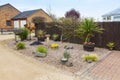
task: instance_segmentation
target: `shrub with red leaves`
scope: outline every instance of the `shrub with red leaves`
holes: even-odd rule
[[[76,19],[80,18],[80,13],[74,9],[70,9],[72,10],[66,12],[65,17],[68,18]]]

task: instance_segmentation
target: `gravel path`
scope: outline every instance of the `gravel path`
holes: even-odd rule
[[[1,50],[0,57],[0,80],[77,80],[73,75],[67,72],[60,69],[58,69],[53,66],[51,66],[45,63],[42,63],[34,59],[23,55],[18,53],[18,52],[15,51],[10,49],[6,46],[4,46],[4,42],[1,40],[4,40],[14,38],[14,36],[12,35],[0,35],[0,52]],[[79,78],[78,80],[80,80]]]

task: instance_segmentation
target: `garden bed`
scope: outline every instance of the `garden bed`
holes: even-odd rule
[[[7,41],[7,43],[8,47],[15,50],[20,52],[20,53],[30,57],[32,57],[40,61],[41,62],[46,63],[50,65],[52,65],[58,68],[65,70],[69,72],[71,72],[75,74],[77,73],[81,73],[88,69],[90,67],[97,63],[98,62],[88,63],[86,62],[81,59],[81,56],[84,54],[94,53],[98,55],[99,56],[99,60],[101,60],[104,56],[108,54],[109,51],[107,49],[99,48],[95,48],[95,51],[91,52],[88,52],[83,50],[83,46],[79,44],[67,43],[63,42],[65,43],[50,41],[49,43],[43,42],[41,43],[43,44],[39,44],[39,45],[43,45],[47,47],[48,49],[48,55],[45,57],[44,58],[36,57],[35,56],[33,53],[36,49],[36,48],[38,45],[34,44],[36,45],[30,45],[33,43],[38,40],[35,39],[37,38],[32,38],[32,40],[30,41],[24,41],[26,44],[27,48],[22,50],[17,50],[15,46],[16,42],[13,40],[11,40]],[[64,46],[66,45],[75,47],[73,49],[67,50],[70,52],[71,56],[71,59],[70,57],[69,62],[72,62],[73,64],[73,66],[72,67],[68,67],[64,65],[61,64],[61,58],[63,57],[64,49],[65,51]],[[60,45],[58,49],[52,49],[47,45],[53,44],[51,43],[56,43]]]

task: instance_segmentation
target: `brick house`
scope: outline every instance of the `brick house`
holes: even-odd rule
[[[52,19],[44,10],[40,9],[35,9],[37,10],[31,10],[22,12],[12,18],[14,28],[18,28],[22,27],[20,28],[24,27],[25,24],[29,25],[30,27],[34,27],[34,23],[32,23],[32,18],[37,17],[44,17],[46,21],[47,22],[51,22],[52,20]]]
[[[0,8],[0,28],[13,28],[11,20],[11,18],[21,12],[10,4],[4,4],[6,5],[1,5]]]

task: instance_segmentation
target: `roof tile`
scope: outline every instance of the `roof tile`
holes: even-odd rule
[[[13,19],[19,19],[26,18],[39,10],[41,9],[37,9],[35,10],[31,10],[22,12],[12,18]]]

